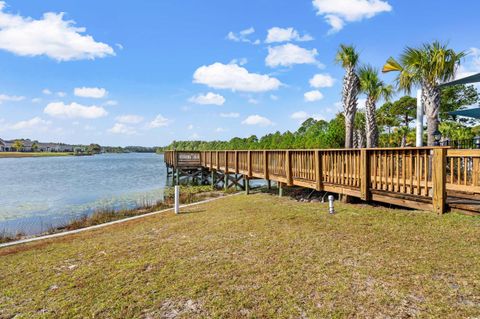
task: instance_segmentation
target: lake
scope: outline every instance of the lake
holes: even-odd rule
[[[129,154],[105,154],[93,156],[71,157],[25,158],[0,158],[0,169],[2,181],[0,185],[0,232],[14,233],[21,232],[28,234],[37,234],[45,231],[52,227],[59,226],[76,217],[91,213],[100,208],[131,208],[148,201],[155,201],[163,199],[163,192],[167,182],[165,166],[162,155],[147,153],[131,153]]]

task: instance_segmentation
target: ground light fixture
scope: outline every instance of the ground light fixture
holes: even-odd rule
[[[440,146],[440,142],[442,135],[440,131],[436,130],[433,134],[434,140],[434,146]]]
[[[329,203],[329,214],[333,214],[335,213],[334,206],[334,197],[333,195],[329,195],[328,197]]]

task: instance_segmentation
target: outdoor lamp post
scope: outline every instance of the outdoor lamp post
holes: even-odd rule
[[[434,138],[434,146],[440,146],[440,142],[442,135],[440,131],[436,130],[433,134]]]
[[[475,136],[474,139],[474,143],[477,149],[480,148],[480,136]]]

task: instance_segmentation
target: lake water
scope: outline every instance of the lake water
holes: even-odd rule
[[[0,158],[1,181],[0,186],[0,232],[14,233],[19,232],[30,234],[37,234],[47,230],[51,227],[61,225],[75,217],[90,213],[99,208],[130,208],[147,201],[154,201],[163,199],[163,191],[167,183],[165,166],[162,155],[143,153],[132,153],[128,154],[105,154],[93,156],[73,157],[25,158]]]

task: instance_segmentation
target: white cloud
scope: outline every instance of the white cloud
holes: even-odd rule
[[[467,52],[468,54],[464,60],[464,62],[459,67],[456,72],[455,80],[456,79],[458,79],[472,75],[480,72],[480,48],[471,47]]]
[[[247,37],[255,33],[255,29],[252,27],[249,28],[241,31],[237,33],[231,31],[227,34],[226,38],[229,40],[236,42],[242,42],[249,43],[257,45],[260,44],[260,40],[252,40]]]
[[[241,65],[241,66],[246,64],[248,63],[248,59],[246,58],[241,58],[239,59],[233,59],[228,63],[231,64],[236,64]]]
[[[21,56],[37,56],[44,55],[61,62],[62,61],[101,58],[111,55],[115,55],[114,50],[108,45],[104,43],[95,41],[92,36],[83,34],[87,29],[83,27],[76,27],[74,21],[70,20],[64,20],[64,13],[56,13],[50,12],[44,13],[41,19],[35,19],[5,12],[6,4],[4,1],[0,1],[0,49],[8,51]]]
[[[258,100],[253,98],[249,98],[248,101],[248,103],[256,105],[257,104],[259,104],[259,101]]]
[[[42,101],[42,99],[40,98],[35,98],[31,99],[31,102],[34,103],[38,103]]]
[[[268,30],[267,37],[265,41],[267,43],[281,42],[298,41],[310,41],[314,38],[307,34],[301,36],[295,29],[291,27],[287,28],[274,27]]]
[[[42,92],[44,95],[51,95],[52,94],[51,90],[47,89],[43,89]]]
[[[26,98],[23,96],[12,96],[4,94],[0,94],[0,104],[4,102],[16,102],[24,100]]]
[[[275,95],[271,94],[270,97],[271,100],[276,101],[280,98],[279,97]]]
[[[316,57],[318,53],[316,49],[309,50],[290,43],[286,43],[288,44],[268,48],[268,55],[265,60],[267,66],[271,67],[284,66],[290,66],[296,64],[313,64],[317,63]]]
[[[316,120],[320,120],[324,119],[323,116],[322,116],[318,114],[310,114],[304,111],[299,111],[292,113],[290,117],[292,119],[297,120],[300,122],[304,122],[306,119],[311,118],[315,119]]]
[[[219,133],[224,132],[228,131],[227,130],[221,127],[219,127],[215,129],[215,132]]]
[[[251,73],[246,69],[235,64],[230,64],[226,65],[218,62],[207,66],[202,66],[197,69],[193,75],[194,83],[204,84],[210,87],[218,89],[230,89],[234,91],[255,92],[261,92],[275,90],[280,87],[281,83],[278,79],[265,75]]]
[[[105,102],[104,105],[109,106],[114,106],[118,105],[118,101],[113,100],[109,100]]]
[[[220,113],[220,117],[227,118],[237,118],[241,115],[240,114],[235,112],[232,112],[228,113]]]
[[[188,131],[189,130],[193,130],[194,128],[193,124],[191,124],[187,126]]]
[[[58,92],[56,93],[58,97],[62,97],[62,98],[66,96],[68,94],[64,92]]]
[[[194,96],[189,99],[189,101],[196,104],[207,105],[218,105],[220,106],[224,104],[226,100],[223,96],[212,92],[208,92],[207,94],[201,94]]]
[[[31,118],[33,119],[18,122],[10,126],[10,129],[17,130],[37,129],[41,129],[44,130],[52,123],[49,121],[44,120],[39,117],[37,117]]]
[[[267,118],[259,115],[249,115],[243,122],[242,120],[242,124],[249,125],[268,126],[273,125],[273,122]]]
[[[316,90],[311,90],[313,91],[309,91],[305,93],[304,94],[304,100],[307,102],[312,102],[317,101],[323,99],[323,95],[320,91]]]
[[[107,90],[103,88],[91,87],[82,87],[80,88],[75,88],[74,91],[74,95],[79,97],[92,98],[104,98],[107,94],[108,96],[108,92]]]
[[[136,130],[134,128],[121,123],[115,123],[113,127],[108,130],[108,132],[116,134],[132,135],[137,134]]]
[[[143,121],[144,119],[142,116],[130,114],[126,114],[128,115],[123,115],[116,117],[116,121],[120,123],[131,124],[137,124]]]
[[[158,114],[154,120],[149,123],[148,127],[151,128],[155,128],[168,126],[170,124],[170,120],[166,118],[160,114]]]
[[[381,0],[312,0],[313,5],[317,11],[317,15],[322,15],[331,27],[329,33],[335,33],[342,29],[346,22],[362,21],[360,20],[371,18],[380,13],[384,12],[388,12],[392,10],[391,6],[387,1]]]
[[[74,102],[70,104],[65,104],[62,102],[54,102],[49,104],[44,108],[44,113],[49,115],[53,117],[64,118],[77,118],[94,119],[106,116],[108,113],[103,107],[95,106],[85,106]]]
[[[317,74],[312,77],[309,81],[311,87],[318,88],[332,87],[335,83],[335,79],[328,74],[324,73],[326,74]]]

